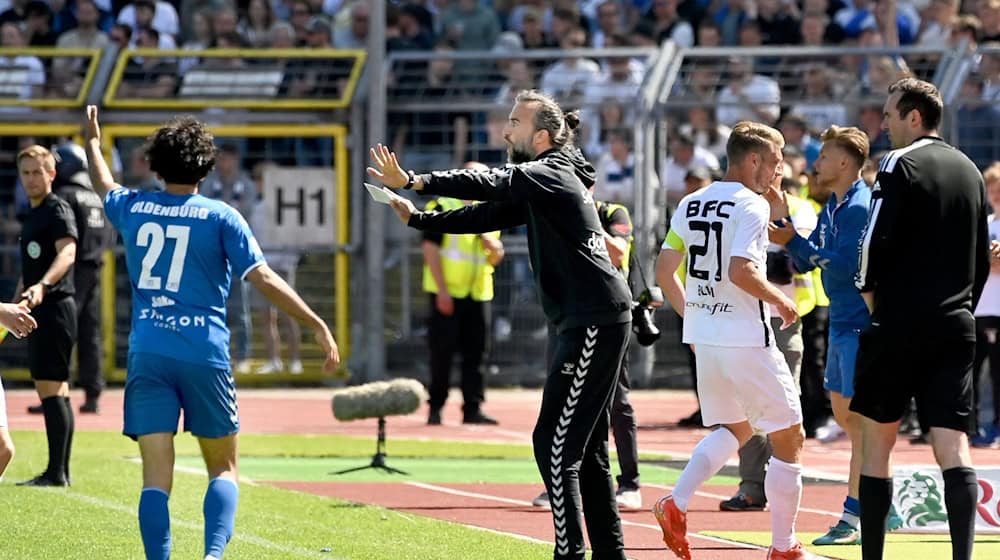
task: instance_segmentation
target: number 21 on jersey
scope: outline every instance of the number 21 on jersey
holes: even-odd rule
[[[138,288],[143,289],[158,290],[163,289],[173,292],[178,292],[181,279],[183,274],[186,254],[188,246],[190,230],[190,226],[168,225],[164,231],[163,225],[153,222],[146,222],[139,228],[135,244],[140,247],[147,247],[146,253],[142,260]],[[167,275],[166,285],[162,287],[162,278],[153,274],[153,269],[162,254],[166,237],[175,240],[174,246]]]
[[[722,266],[722,250],[724,222],[707,219],[690,219],[694,218],[720,218],[727,219],[731,216],[727,211],[736,204],[731,201],[721,201],[713,200],[703,201],[695,199],[689,201],[684,215],[689,218],[688,226],[693,235],[700,233],[703,237],[701,243],[692,242],[688,248],[689,253],[688,266],[688,276],[705,281],[712,277],[717,282],[721,282],[723,277]]]

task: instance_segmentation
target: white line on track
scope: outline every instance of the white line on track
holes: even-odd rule
[[[839,519],[842,514],[820,509],[800,507],[799,512],[807,512],[822,515]],[[727,500],[731,498],[731,496],[723,495],[700,491],[697,491],[695,494],[702,497],[723,500]],[[641,485],[644,487],[656,488],[670,491],[673,487],[664,485],[645,483],[645,482]]]
[[[499,502],[521,506],[531,506],[531,501],[520,500],[480,493],[463,491],[437,485],[412,481],[408,481],[403,484],[435,492],[459,496]],[[767,548],[751,544],[693,533],[689,533],[688,537],[755,550],[764,550]],[[661,532],[660,526],[656,525],[622,520],[623,525],[638,527]],[[554,544],[550,541],[542,540],[548,544]]]

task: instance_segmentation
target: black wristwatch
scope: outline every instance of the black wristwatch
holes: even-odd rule
[[[45,291],[46,294],[51,291],[51,290],[53,286],[52,284],[43,280],[38,282],[39,285],[42,286]]]
[[[406,190],[411,190],[415,185],[415,175],[412,171],[408,171],[408,179],[407,183],[402,188]]]

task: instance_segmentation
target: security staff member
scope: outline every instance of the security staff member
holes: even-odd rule
[[[78,236],[76,260],[73,271],[74,297],[77,309],[77,357],[78,385],[84,390],[85,402],[78,408],[81,413],[99,413],[99,400],[104,384],[101,356],[101,301],[100,274],[103,261],[103,251],[107,247],[111,232],[105,217],[102,199],[94,192],[87,174],[86,155],[82,147],[72,143],[65,143],[55,149],[56,175],[53,185],[53,192],[70,206],[77,224]],[[29,412],[39,414],[44,413],[40,404],[28,408]]]
[[[987,202],[983,178],[977,167],[960,151],[944,142],[937,133],[944,107],[941,96],[934,84],[907,77],[889,86],[882,128],[888,131],[894,150],[883,157],[872,191],[871,209],[861,244],[856,284],[872,313],[870,327],[860,334],[851,409],[862,417],[862,462],[859,486],[862,550],[863,560],[882,559],[886,519],[894,492],[890,471],[890,459],[900,420],[912,396],[916,398],[918,410],[929,426],[934,455],[941,469],[954,560],[971,560],[979,489],[969,450],[968,434],[974,427],[972,377],[976,335],[973,313],[989,274],[990,262]],[[930,264],[934,274],[919,273]]]
[[[463,424],[497,424],[496,420],[482,412],[481,406],[485,398],[484,378],[481,364],[486,347],[488,307],[493,298],[493,271],[504,255],[498,232],[479,234],[443,234],[424,231],[422,249],[425,263],[423,273],[423,289],[430,297],[430,316],[428,326],[428,340],[430,355],[429,425],[441,425],[441,410],[448,396],[453,359],[457,350],[461,357],[461,388],[463,396]],[[426,211],[447,211],[461,208],[465,204],[457,199],[442,197],[427,204]]]
[[[43,407],[48,445],[49,459],[47,469],[37,477],[18,484],[28,486],[65,486],[69,484],[69,465],[75,416],[70,405],[68,384],[70,355],[76,338],[76,311],[72,270],[75,261],[78,235],[76,221],[68,204],[52,193],[52,184],[56,174],[54,158],[48,149],[35,145],[24,149],[17,155],[17,165],[20,179],[31,206],[24,220],[20,242],[20,250],[23,269],[17,299],[28,303],[39,327],[28,339],[28,356],[30,372]]]
[[[375,166],[367,171],[388,186],[487,202],[437,214],[420,212],[406,199],[395,195],[390,203],[402,221],[417,229],[457,233],[494,231],[527,224],[530,261],[547,319],[557,327],[558,340],[543,393],[539,416],[533,434],[535,459],[552,501],[556,559],[584,559],[586,550],[581,521],[581,503],[586,503],[588,535],[595,559],[624,560],[624,544],[608,461],[609,409],[630,330],[632,298],[626,282],[610,261],[595,203],[587,188],[595,182],[594,169],[571,143],[580,118],[575,112],[566,114],[549,95],[527,90],[518,95],[503,132],[512,165],[487,171],[455,170],[416,175],[403,171],[391,150],[381,145],[371,150]]]

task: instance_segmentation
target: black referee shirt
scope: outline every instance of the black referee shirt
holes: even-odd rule
[[[20,240],[23,288],[27,288],[39,282],[52,264],[57,254],[56,241],[66,237],[78,238],[76,222],[70,206],[56,195],[50,193],[39,206],[30,209],[24,219]],[[69,271],[45,293],[46,298],[72,295],[74,293],[73,276]]]
[[[858,288],[863,292],[873,291],[875,304],[872,323],[917,329],[955,328],[973,338],[972,314],[988,275],[990,266],[987,202],[982,174],[965,155],[939,138],[927,136],[918,139],[909,146],[888,153],[881,162],[874,187],[869,220],[859,248]]]

